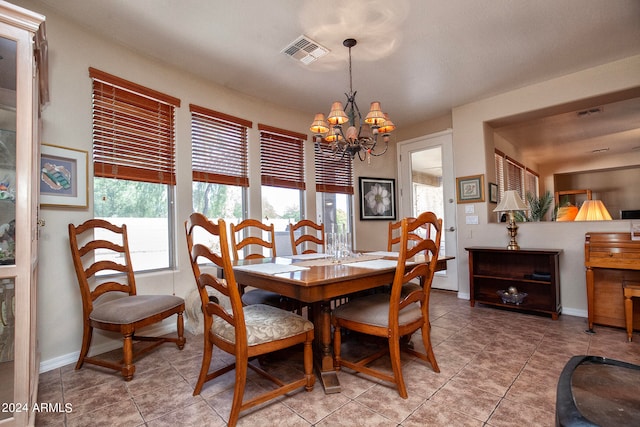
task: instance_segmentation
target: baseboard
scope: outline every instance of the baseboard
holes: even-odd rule
[[[586,318],[588,317],[588,311],[581,309],[579,309],[563,307],[562,310],[562,314],[572,316]],[[470,295],[471,294],[467,293],[458,292],[457,296],[458,296],[459,299],[469,300],[470,299]]]
[[[470,295],[469,293],[465,293],[458,291],[457,298],[458,296],[458,299],[470,300]]]
[[[578,317],[587,318],[588,316],[588,311],[580,309],[575,309],[563,307],[562,310],[562,314],[567,315]]]
[[[68,365],[77,363],[80,351],[76,351],[57,357],[42,361],[39,366],[39,372],[42,373]],[[89,353],[89,356],[97,355],[114,350],[122,346],[122,340],[118,339],[113,339],[96,346],[92,346]],[[144,335],[149,336],[161,336],[177,332],[176,331],[176,325],[166,325],[147,328],[144,329]]]

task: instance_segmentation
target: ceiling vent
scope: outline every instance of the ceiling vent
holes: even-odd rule
[[[283,49],[281,52],[284,53],[292,58],[300,61],[306,65],[329,53],[329,50],[316,42],[303,35],[302,35]]]
[[[584,117],[589,116],[595,114],[601,113],[602,111],[603,110],[599,107],[595,107],[597,108],[593,108],[586,110],[584,110],[577,112],[577,116],[580,117]]]

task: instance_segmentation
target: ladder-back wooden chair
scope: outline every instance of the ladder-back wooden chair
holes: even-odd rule
[[[389,222],[388,231],[388,246],[387,251],[391,252],[396,246],[400,244],[401,236],[401,225],[402,221],[398,221],[396,222]],[[425,238],[430,238],[431,232],[431,227],[427,225],[420,227],[413,232],[409,233],[408,238],[410,243],[419,241]],[[416,289],[420,286],[419,281],[414,280],[413,282],[407,283],[403,286],[402,294],[405,295]],[[415,220],[415,217],[406,217],[409,222]]]
[[[388,244],[387,251],[393,251],[394,247],[400,243],[401,221],[395,222],[389,222],[388,227]],[[412,241],[417,241],[421,240],[425,237],[430,239],[430,229],[423,227],[421,231],[425,235],[424,237],[417,233],[410,233],[409,238]],[[408,221],[410,222],[416,219],[413,217],[407,217]]]
[[[182,350],[186,341],[184,337],[183,316],[185,305],[183,298],[170,295],[137,295],[134,273],[130,257],[126,225],[117,226],[100,219],[90,219],[76,227],[72,223],[68,225],[70,246],[83,304],[83,334],[82,345],[76,368],[80,369],[84,362],[120,371],[126,381],[132,380],[135,370],[134,359],[165,342],[173,342]],[[93,357],[87,357],[91,342],[94,328],[121,333],[123,337],[123,359],[119,363]],[[151,337],[135,335],[139,329],[159,322],[175,314],[177,317],[177,337]],[[133,353],[133,341],[150,341],[154,343]]]
[[[292,251],[293,255],[313,253],[317,253],[324,250],[324,224],[318,224],[308,219],[304,219],[290,225],[289,230]],[[316,250],[309,246],[315,244],[316,246]],[[300,233],[299,237],[295,237],[296,232]]]
[[[434,372],[440,372],[430,341],[429,300],[432,281],[437,263],[443,221],[430,212],[425,212],[412,221],[406,218],[401,221],[401,239],[399,256],[395,275],[390,294],[376,294],[354,299],[345,304],[339,306],[332,312],[332,324],[334,328],[334,366],[339,371],[343,366],[354,370],[395,384],[399,394],[403,399],[408,397],[402,371],[400,350],[402,350],[430,363]],[[341,359],[341,328],[388,339],[388,347],[356,361]],[[436,231],[434,238],[410,242],[409,235],[418,228],[430,224]],[[385,354],[389,354],[393,371],[392,376],[368,365]],[[410,335],[420,329],[425,353],[414,350],[403,337]],[[422,287],[418,287],[404,297],[402,293],[403,285],[416,278],[421,278]]]
[[[234,396],[228,422],[228,426],[235,426],[240,412],[304,386],[307,391],[311,391],[315,382],[312,346],[314,335],[313,323],[292,312],[263,304],[243,306],[238,287],[235,280],[229,249],[225,222],[221,219],[215,224],[199,213],[193,213],[185,223],[188,250],[196,284],[200,294],[204,319],[204,349],[200,373],[193,394],[199,395],[204,384],[235,368]],[[291,347],[298,344],[303,344],[304,374],[301,378],[285,383],[266,372],[257,363],[250,363],[250,360],[262,355]],[[246,401],[243,400],[248,368],[275,383],[278,387],[265,392]],[[236,357],[234,363],[209,373],[214,346]],[[202,271],[199,262],[209,262],[223,270],[224,280]],[[194,241],[194,235],[203,236],[206,231],[207,243],[219,239],[220,254],[214,253],[205,245]],[[218,299],[210,299],[208,289],[214,289]]]
[[[234,262],[243,259],[258,259],[268,257],[276,257],[275,234],[275,228],[273,224],[267,225],[258,220],[252,219],[246,219],[236,225],[232,223],[230,224],[231,244]],[[296,301],[282,296],[274,292],[258,289],[251,289],[245,292],[245,285],[240,283],[240,288],[242,295],[242,300],[245,305],[260,304],[266,304],[276,307],[294,310],[299,310],[300,306]],[[268,239],[261,238],[262,233],[268,234]],[[264,254],[266,248],[268,255]]]

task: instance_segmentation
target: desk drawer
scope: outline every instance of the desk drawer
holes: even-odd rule
[[[589,254],[589,258],[592,259],[596,258],[631,259],[640,260],[640,250],[633,250],[617,248],[592,248]]]
[[[622,250],[619,248],[593,248],[587,255],[588,255],[586,266],[610,268],[640,269],[640,250]]]

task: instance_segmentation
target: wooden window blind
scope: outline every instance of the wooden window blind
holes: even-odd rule
[[[504,195],[505,188],[504,169],[504,155],[500,152],[496,150],[495,155],[494,153],[495,160],[496,174],[496,178],[498,182],[498,187],[499,197],[498,202],[502,200]]]
[[[506,190],[517,190],[521,198],[524,198],[524,180],[523,176],[524,168],[518,163],[507,157],[506,159]]]
[[[331,151],[327,144],[322,143],[320,144],[315,144],[315,162],[316,184],[316,191],[319,192],[329,193],[354,194],[352,160],[349,155],[342,157],[330,157]]]
[[[93,81],[93,151],[94,173],[95,177],[116,178],[137,181],[174,185],[176,181],[175,166],[175,107],[180,107],[180,100],[90,67],[89,74]]]
[[[190,104],[191,117],[192,149],[192,177],[193,181],[249,187],[248,171],[248,128],[252,127],[253,122]]]
[[[306,190],[304,171],[304,142],[307,138],[307,135],[281,129],[261,124],[259,124],[261,153],[261,177],[262,185],[295,189]]]
[[[527,168],[525,170],[525,192],[533,195],[537,197],[539,196],[539,178],[537,173]]]

